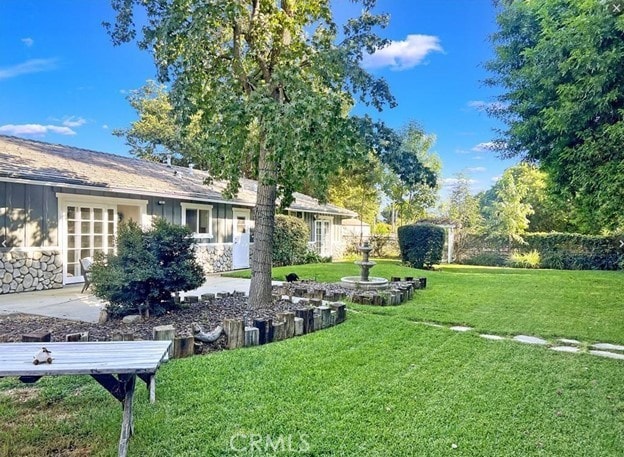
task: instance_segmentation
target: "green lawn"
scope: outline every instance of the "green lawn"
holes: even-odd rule
[[[475,332],[457,333],[412,322],[420,319],[467,324],[494,332],[576,336],[586,341],[603,340],[623,343],[621,291],[624,277],[616,273],[529,271],[454,267],[424,274],[429,278],[428,290],[420,291],[414,300],[397,308],[352,307],[347,321],[338,327],[271,345],[169,362],[158,372],[157,405],[150,405],[142,385],[135,403],[135,434],[130,443],[130,455],[143,456],[301,455],[320,456],[619,456],[624,454],[624,361],[604,359],[584,354],[561,354],[543,347],[484,340]],[[67,455],[115,456],[121,413],[119,405],[94,382],[79,378],[45,379],[26,389],[15,380],[0,380],[0,456]],[[328,279],[356,273],[350,264],[276,268],[276,276],[293,270],[303,277],[317,275]],[[420,275],[384,261],[372,271],[376,276]],[[255,440],[257,452],[250,452],[250,439]],[[591,327],[581,323],[592,318]]]
[[[374,312],[414,320],[424,320],[450,324],[465,324],[483,331],[509,335],[525,333],[546,337],[563,337],[580,339],[589,342],[602,341],[624,344],[624,272],[538,270],[458,266],[454,265],[444,266],[438,271],[423,271],[401,266],[395,261],[377,260],[378,264],[371,271],[371,275],[389,278],[393,276],[424,276],[428,278],[428,288],[418,294],[409,307],[376,308]],[[350,261],[332,264],[304,265],[274,268],[273,279],[284,280],[284,275],[294,271],[302,278],[331,282],[339,281],[341,277],[358,274],[358,267]],[[249,271],[239,271],[231,276],[249,277]]]

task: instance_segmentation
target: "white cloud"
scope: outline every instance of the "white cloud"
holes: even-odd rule
[[[0,126],[0,133],[11,135],[44,135],[50,132],[65,135],[75,135],[77,132],[66,126],[45,125],[37,124],[23,124],[17,125],[11,124],[8,124]]]
[[[477,167],[470,167],[466,169],[468,172],[475,173],[481,173],[486,171],[486,168],[484,167],[479,166]]]
[[[0,68],[0,80],[7,79],[26,74],[35,73],[53,70],[56,66],[57,59],[31,59],[19,64],[4,68]]]
[[[109,126],[107,124],[103,124],[102,127],[102,129],[109,129]]]
[[[502,176],[495,176],[490,179],[494,182],[496,182],[500,180]]]
[[[441,182],[444,187],[448,187],[458,183],[460,179],[456,178],[445,178],[441,180]],[[468,184],[473,185],[479,183],[479,181],[474,179],[469,179],[467,180]]]
[[[86,122],[85,118],[79,117],[72,116],[68,117],[62,122],[63,126],[70,127],[79,127],[85,124]]]
[[[472,151],[467,150],[459,148],[458,147],[455,151],[455,153],[460,154],[470,154]]]
[[[496,102],[474,101],[469,101],[467,105],[471,108],[473,108],[479,111],[499,111],[507,107],[507,105],[501,102]]]
[[[409,34],[405,40],[395,41],[391,41],[389,45],[376,51],[372,54],[365,54],[362,63],[364,67],[370,69],[386,67],[396,70],[406,70],[420,64],[427,55],[431,52],[444,52],[438,37],[429,35],[413,34]]]
[[[33,46],[34,42],[34,41],[32,38],[28,37],[24,38],[21,39],[25,46],[29,47]]]
[[[474,160],[482,160],[483,158],[483,156],[478,155],[471,158]]]
[[[500,146],[495,142],[492,141],[488,142],[483,142],[476,145],[472,148],[472,151],[477,152],[487,152],[496,150]]]

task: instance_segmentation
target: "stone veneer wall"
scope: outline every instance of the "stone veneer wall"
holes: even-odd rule
[[[196,245],[195,250],[196,257],[202,266],[206,274],[232,270],[232,245]]]
[[[62,257],[59,250],[42,250],[40,251],[10,251],[0,253],[0,294],[4,294],[29,291],[63,288]]]

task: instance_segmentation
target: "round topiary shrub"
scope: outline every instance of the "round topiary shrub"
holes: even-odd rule
[[[401,255],[402,260],[415,268],[431,268],[433,264],[439,264],[442,260],[445,236],[445,232],[443,228],[432,224],[417,224],[398,227],[398,238]]]

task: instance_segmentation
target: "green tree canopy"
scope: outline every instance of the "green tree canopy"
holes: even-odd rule
[[[182,128],[182,134],[191,137],[201,156],[195,163],[203,163],[215,178],[228,180],[228,194],[235,194],[239,188],[244,164],[252,164],[259,181],[254,215],[256,230],[249,304],[252,308],[271,304],[271,259],[275,210],[278,197],[284,206],[290,203],[293,192],[306,182],[321,200],[326,196],[329,176],[352,159],[368,152],[370,148],[363,130],[368,124],[348,115],[357,98],[378,109],[394,103],[384,79],[376,79],[359,66],[364,52],[371,53],[388,43],[375,35],[374,30],[387,23],[387,16],[373,14],[375,0],[361,0],[362,10],[361,16],[348,20],[341,29],[333,20],[329,0],[183,0],[171,2],[156,0],[112,0],[117,14],[116,22],[107,26],[115,44],[132,41],[137,33],[134,22],[134,8],[142,8],[147,16],[138,45],[153,54],[160,82],[170,82],[170,98],[177,122]]]
[[[427,209],[435,205],[439,188],[438,181],[442,166],[439,156],[430,150],[437,139],[434,134],[427,134],[420,125],[412,121],[397,132],[388,132],[386,141],[389,146],[380,156],[382,161],[385,165],[382,186],[384,193],[388,197],[401,224],[408,224],[424,217]]]
[[[497,143],[505,156],[519,156],[539,163],[549,174],[564,199],[577,206],[585,224],[595,231],[624,227],[624,101],[624,15],[615,15],[609,5],[613,2],[601,2],[594,0],[515,0],[499,2],[498,31],[493,37],[496,55],[487,65],[493,76],[486,82],[503,90],[492,113],[507,125]]]

